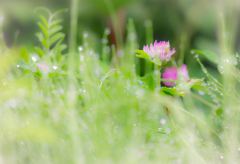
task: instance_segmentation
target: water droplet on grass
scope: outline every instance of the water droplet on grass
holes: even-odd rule
[[[200,90],[197,92],[201,95],[204,95],[206,93]]]
[[[106,28],[105,32],[103,32],[107,35],[111,34],[109,33],[111,32],[109,28]]]
[[[161,120],[160,118],[160,123],[162,124],[166,124],[167,123],[166,119],[162,118]]]
[[[152,22],[150,20],[146,20],[144,23],[144,26],[147,27],[151,27],[152,26]]]
[[[37,58],[34,56],[32,56],[32,60],[35,61],[37,61]]]
[[[101,43],[106,44],[108,43],[108,39],[101,39]]]
[[[88,37],[88,33],[84,33],[83,37],[86,38]]]
[[[136,95],[140,97],[142,97],[145,93],[146,92],[142,89],[140,89],[136,91]]]
[[[83,62],[84,60],[84,55],[80,55],[80,61]]]
[[[107,46],[103,48],[103,52],[106,53],[110,53],[110,48],[111,47]]]
[[[78,49],[79,51],[83,51],[83,47],[81,46],[79,46]]]
[[[7,83],[5,79],[3,79],[2,82],[5,86]]]

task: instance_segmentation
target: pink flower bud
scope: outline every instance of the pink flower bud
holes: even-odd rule
[[[37,65],[41,71],[48,72],[50,72],[50,68],[46,65],[42,63],[38,63]]]
[[[184,63],[178,70],[177,68],[173,66],[170,68],[166,68],[163,74],[163,79],[175,80],[186,81],[190,78],[189,77],[187,67]],[[176,85],[172,82],[163,81],[165,82],[162,83],[167,86],[172,86],[172,87]]]

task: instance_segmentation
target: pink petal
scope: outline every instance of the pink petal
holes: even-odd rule
[[[171,68],[166,68],[163,74],[163,79],[176,80],[177,80],[178,75],[178,71],[176,67],[172,66]],[[163,83],[168,86],[174,86],[175,84],[171,82],[168,82],[164,81]]]
[[[182,75],[187,79],[189,79],[189,77],[187,67],[184,63],[182,66],[182,67],[179,68],[179,70],[180,70]]]

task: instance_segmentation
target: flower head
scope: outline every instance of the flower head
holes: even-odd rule
[[[166,68],[163,74],[163,79],[175,80],[186,81],[190,78],[189,77],[187,67],[184,63],[178,70],[177,68],[173,66],[170,68]],[[167,86],[174,86],[176,85],[172,82],[170,82],[164,81],[166,82],[162,82]]]
[[[50,68],[46,65],[42,63],[38,63],[37,65],[41,71],[48,72],[50,72]]]
[[[161,41],[158,43],[156,39],[153,46],[153,44],[150,45],[150,49],[148,45],[144,46],[143,47],[143,51],[145,51],[149,56],[149,57],[153,58],[158,57],[160,58],[160,61],[169,61],[171,60],[171,56],[176,52],[174,47],[171,52],[170,47],[169,40],[168,42],[162,41]]]

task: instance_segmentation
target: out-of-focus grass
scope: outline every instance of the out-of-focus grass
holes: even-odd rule
[[[219,49],[219,66],[223,66],[225,72],[218,77],[223,85],[222,87],[216,86],[216,82],[207,74],[202,73],[196,74],[194,69],[200,66],[190,62],[195,57],[185,55],[191,77],[200,78],[206,76],[205,82],[212,80],[207,87],[210,91],[203,96],[197,93],[205,94],[191,88],[192,92],[212,104],[211,108],[201,101],[196,101],[188,90],[183,97],[176,96],[172,97],[160,94],[149,87],[149,81],[139,76],[141,69],[144,75],[153,73],[153,68],[144,69],[143,60],[136,59],[134,51],[143,45],[138,43],[138,39],[144,35],[146,42],[150,43],[154,36],[157,37],[162,34],[152,35],[151,26],[146,26],[146,33],[137,33],[139,28],[134,23],[134,19],[129,19],[127,23],[126,39],[123,39],[122,51],[108,44],[107,39],[109,29],[105,29],[102,43],[97,43],[103,48],[101,52],[91,44],[95,37],[89,33],[81,31],[82,44],[77,47],[76,41],[77,37],[76,33],[77,8],[75,0],[70,11],[71,15],[71,34],[68,54],[51,50],[61,45],[53,45],[48,48],[41,47],[44,54],[36,61],[36,55],[28,52],[35,51],[33,47],[22,49],[16,47],[8,48],[1,41],[0,53],[0,129],[0,163],[239,163],[239,157],[239,100],[238,91],[239,72],[234,72],[235,66],[227,62],[234,51],[232,44],[225,35],[235,24],[227,21],[228,12],[221,10],[222,16],[219,22],[219,44],[214,43]],[[50,67],[51,71],[47,72],[42,71],[37,68],[37,63],[44,63]],[[174,123],[170,121],[163,110],[163,106],[168,107],[172,112]],[[184,2],[182,8],[191,13],[196,9],[201,10],[196,6],[190,10]],[[216,64],[209,62],[212,68],[215,76],[217,68]],[[184,43],[187,48],[190,44],[191,39],[187,38]],[[191,20],[192,14],[187,14],[186,21]],[[186,27],[183,24],[182,29],[192,29],[195,27]],[[186,48],[184,54],[191,54]],[[202,24],[196,20],[193,24]],[[176,56],[181,53],[178,48]],[[192,34],[185,31],[188,37]],[[177,41],[172,45],[178,46]],[[25,59],[25,63],[19,57]],[[169,7],[165,10],[170,12]],[[205,40],[201,42],[206,45]],[[200,56],[201,60],[206,58]],[[113,18],[115,13],[111,13]]]

